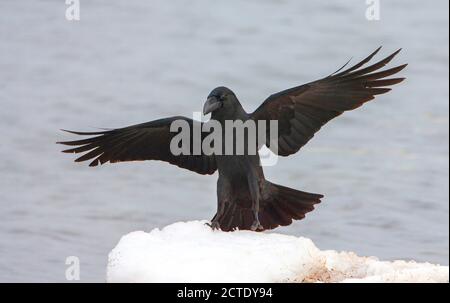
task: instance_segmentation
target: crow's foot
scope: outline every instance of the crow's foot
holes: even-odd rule
[[[260,231],[264,230],[263,226],[260,224],[259,220],[255,220],[251,226],[251,230],[254,231]]]
[[[219,222],[214,220],[212,221],[210,222],[212,223],[204,223],[207,225],[213,230],[219,230],[221,229],[220,226]]]

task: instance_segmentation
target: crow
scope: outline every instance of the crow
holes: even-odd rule
[[[192,129],[195,123],[204,124],[185,117],[177,116],[116,129],[88,132],[66,131],[73,134],[91,137],[74,141],[57,142],[72,147],[62,152],[69,153],[84,153],[76,162],[91,160],[90,166],[107,163],[130,161],[159,160],[167,162],[203,175],[210,175],[218,170],[217,193],[217,211],[209,225],[214,229],[219,229],[224,231],[241,230],[261,231],[291,224],[293,220],[303,219],[324,196],[320,194],[310,193],[293,189],[270,182],[265,179],[258,153],[230,154],[201,153],[173,154],[170,148],[171,140],[178,134],[170,129],[172,122],[179,120],[185,121]],[[297,153],[325,123],[345,112],[358,108],[378,95],[386,93],[392,89],[388,87],[402,82],[405,78],[388,78],[404,69],[408,64],[382,70],[402,49],[371,65],[367,64],[380,51],[381,46],[363,60],[350,68],[345,69],[349,62],[332,74],[322,79],[288,89],[271,95],[252,113],[246,112],[233,91],[225,87],[217,87],[209,95],[203,109],[204,116],[211,113],[210,121],[216,121],[222,125],[228,120],[235,121],[278,121],[278,130],[274,142],[262,142],[279,156],[287,156]],[[205,139],[207,132],[201,132],[201,141]],[[270,127],[265,130],[270,133]]]

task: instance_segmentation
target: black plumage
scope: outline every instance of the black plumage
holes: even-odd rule
[[[321,202],[323,195],[304,192],[271,183],[265,179],[258,154],[230,155],[219,155],[202,153],[194,155],[173,155],[170,150],[170,142],[177,132],[170,132],[170,124],[176,120],[185,120],[191,127],[195,123],[201,123],[185,117],[171,117],[123,128],[94,132],[69,132],[77,135],[92,136],[82,140],[58,142],[72,147],[62,152],[69,153],[85,153],[75,162],[90,161],[90,166],[127,161],[161,160],[207,176],[218,170],[217,196],[218,202],[217,212],[210,223],[212,227],[228,231],[236,229],[264,230],[291,224],[293,220],[299,220],[314,209],[314,205]],[[378,52],[379,48],[364,60],[349,69],[342,68],[326,78],[279,92],[270,96],[252,113],[245,112],[236,96],[230,89],[223,87],[215,88],[210,94],[204,108],[204,114],[211,112],[211,120],[215,120],[223,125],[226,120],[278,121],[278,137],[275,143],[266,141],[266,145],[280,156],[287,156],[295,153],[308,142],[321,127],[329,121],[347,111],[355,109],[379,95],[390,91],[389,87],[402,82],[405,78],[388,78],[406,68],[406,64],[379,71],[398,54],[400,50],[374,64],[364,67]],[[209,132],[202,132],[201,141],[207,136]],[[270,128],[267,128],[267,138],[270,138]]]

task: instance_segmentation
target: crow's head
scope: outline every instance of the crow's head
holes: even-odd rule
[[[236,107],[240,105],[234,93],[229,89],[225,87],[217,87],[209,94],[207,100],[204,105],[203,110],[203,114],[205,115],[209,113],[214,113],[216,114],[222,112],[234,112]]]

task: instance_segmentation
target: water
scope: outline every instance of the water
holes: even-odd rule
[[[220,84],[234,89],[247,111],[254,110],[269,94],[328,75],[350,58],[361,59],[381,44],[385,55],[400,47],[405,48],[394,63],[411,63],[404,73],[409,80],[375,102],[343,116],[324,127],[300,154],[279,160],[279,165],[265,169],[267,178],[276,183],[326,195],[324,202],[304,220],[276,232],[310,237],[320,249],[350,250],[362,255],[373,255],[390,260],[399,258],[448,264],[449,233],[449,174],[448,1],[381,1],[381,21],[371,23],[365,19],[365,1],[258,1],[227,1],[212,5],[207,1],[81,1],[81,22],[66,22],[64,2],[1,0],[0,5],[0,188],[0,281],[65,281],[65,257],[74,255],[81,259],[81,281],[104,281],[107,254],[123,235],[134,230],[149,230],[178,221],[212,218],[216,208],[215,187],[216,177],[196,175],[161,162],[129,163],[92,168],[72,162],[73,156],[60,153],[55,141],[74,138],[57,129],[91,130],[95,127],[118,127],[179,114],[191,116],[193,110],[199,111],[209,91]]]

